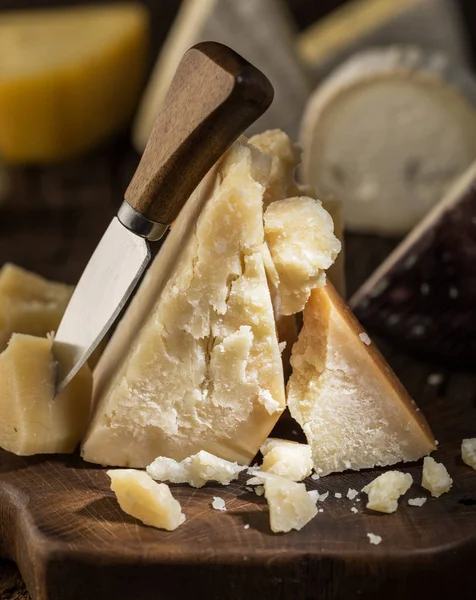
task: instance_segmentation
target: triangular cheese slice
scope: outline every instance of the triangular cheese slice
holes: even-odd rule
[[[270,170],[270,159],[244,142],[237,142],[193,197],[187,209],[180,217],[100,363],[96,373],[94,398],[98,406],[83,447],[83,457],[88,461],[111,465],[144,467],[158,456],[167,456],[180,461],[202,449],[233,462],[249,463],[271,430],[285,406],[283,372],[272,305],[261,252],[264,244],[263,201]],[[172,274],[163,290],[157,289],[156,279],[166,267],[171,268],[166,258],[175,261]],[[203,209],[194,228],[194,221],[203,203]]]
[[[349,469],[357,470],[419,459],[435,449],[434,438],[425,419],[377,349],[330,283],[324,287],[313,290],[304,311],[304,326],[293,349],[291,361],[293,372],[288,383],[288,405],[292,415],[302,427],[312,449],[315,470],[322,475]]]

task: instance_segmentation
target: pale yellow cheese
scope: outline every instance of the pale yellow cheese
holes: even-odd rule
[[[48,453],[69,453],[74,451],[85,432],[90,412],[92,378],[88,366],[83,367],[74,379],[57,397],[53,399],[56,373],[56,367],[51,353],[52,343],[50,339],[14,334],[11,339],[7,348],[0,355],[0,447],[19,455],[28,455]]]
[[[476,470],[476,438],[469,438],[463,440],[461,449],[462,459],[466,464]]]
[[[282,477],[274,476],[264,478],[264,494],[268,503],[270,518],[270,526],[272,531],[276,533],[282,532],[285,533],[293,529],[300,530],[315,517],[318,512],[315,501],[310,493],[306,491],[306,486],[302,483],[298,483]]]
[[[83,445],[83,456],[88,461],[111,465],[143,467],[160,455],[182,460],[202,449],[228,460],[247,464],[254,456],[276,422],[284,407],[284,381],[273,311],[261,251],[264,241],[263,218],[263,197],[270,161],[247,143],[237,142],[222,161],[204,190],[203,186],[196,194],[206,195],[205,205],[194,228],[180,239],[181,252],[172,275],[158,299],[148,292],[153,288],[154,264],[144,285],[135,298],[129,314],[115,335],[122,343],[111,342],[98,366],[95,387],[97,409]],[[165,244],[174,245],[174,229],[182,227],[180,217]],[[159,265],[168,251],[164,246],[157,260]]]
[[[0,352],[4,349],[13,333],[20,333],[43,337],[57,329],[73,291],[73,287],[47,280],[35,274],[7,262],[0,270]]]
[[[138,3],[120,3],[100,6],[67,7],[2,13],[0,24],[0,157],[9,162],[46,162],[60,160],[77,154],[97,144],[125,125],[131,116],[138,98],[147,65],[148,27],[148,16],[145,8]]]
[[[169,481],[173,483],[188,483],[191,487],[200,488],[210,481],[214,481],[226,486],[233,480],[237,479],[239,475],[246,467],[238,465],[236,462],[230,462],[215,456],[205,451],[200,452],[179,462],[167,457],[158,457],[147,467],[146,471],[154,480],[165,481]]]
[[[436,462],[433,458],[428,456],[424,459],[421,485],[430,492],[433,497],[437,498],[451,489],[453,482],[445,466],[441,463]]]
[[[313,290],[304,312],[304,324],[293,350],[291,361],[293,371],[288,384],[288,404],[291,414],[301,426],[312,449],[315,469],[320,475],[352,469],[356,470],[416,460],[435,450],[434,438],[423,416],[373,344],[367,345],[360,335],[364,333],[358,322],[331,285],[327,286]]]
[[[368,494],[368,502],[366,507],[372,510],[387,513],[392,513],[396,511],[398,507],[398,499],[409,490],[413,482],[412,476],[407,473],[403,473],[399,471],[388,471],[379,476],[361,490]]]
[[[147,525],[171,531],[175,529],[185,521],[185,516],[182,512],[180,503],[174,498],[167,484],[157,484],[146,472],[129,469],[118,469],[106,471],[111,480],[111,489],[116,495],[119,505],[124,512],[140,520]]]
[[[310,475],[313,469],[312,452],[309,445],[276,438],[268,438],[261,447],[260,450],[264,458],[260,470],[284,477],[296,481],[301,481]]]

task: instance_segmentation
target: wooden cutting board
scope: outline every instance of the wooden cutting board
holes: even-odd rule
[[[209,485],[199,490],[183,486],[172,486],[188,520],[173,533],[149,528],[121,512],[109,486],[109,480],[103,468],[84,463],[78,456],[64,456],[20,458],[5,452],[0,452],[0,555],[16,561],[34,600],[97,600],[187,599],[194,595],[214,599],[346,599],[454,598],[462,600],[476,597],[473,569],[476,559],[476,472],[463,463],[460,456],[461,438],[476,435],[476,376],[447,373],[439,387],[428,384],[427,379],[434,369],[394,352],[386,354],[426,414],[440,443],[436,457],[446,465],[455,482],[452,491],[438,499],[429,498],[423,508],[408,506],[406,498],[428,495],[416,482],[394,515],[375,514],[365,509],[365,493],[359,503],[345,498],[349,487],[359,490],[382,470],[378,469],[363,472],[332,475],[317,481],[307,480],[308,489],[331,492],[315,519],[301,531],[277,536],[270,531],[266,501],[245,489],[245,477],[227,487]],[[219,512],[210,507],[214,495],[224,498],[228,512]],[[419,482],[421,478],[421,465],[403,466]],[[379,534],[383,539],[379,546],[370,545],[367,533]],[[357,506],[359,513],[351,513],[351,506]]]

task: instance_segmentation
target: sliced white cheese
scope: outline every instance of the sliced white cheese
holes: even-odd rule
[[[366,507],[372,510],[387,513],[391,513],[396,511],[398,507],[398,500],[400,496],[406,493],[411,486],[413,482],[412,476],[407,473],[403,473],[399,471],[388,471],[379,476],[361,490],[368,494],[368,502]]]
[[[185,521],[185,516],[182,512],[180,503],[174,498],[169,488],[166,484],[155,482],[146,472],[129,469],[118,469],[106,471],[111,480],[111,489],[115,494],[122,511],[138,519],[147,525],[171,531],[175,529]]]
[[[437,498],[451,489],[453,482],[445,466],[441,463],[436,462],[433,458],[428,456],[424,459],[421,485],[430,492],[433,497]]]
[[[223,485],[227,485],[233,480],[237,479],[240,472],[247,468],[245,466],[241,466],[234,462],[230,462],[215,456],[205,451],[200,452],[179,462],[167,457],[158,457],[147,467],[146,471],[154,480],[165,481],[169,481],[173,483],[187,483],[193,487],[199,488],[211,481],[215,481]]]

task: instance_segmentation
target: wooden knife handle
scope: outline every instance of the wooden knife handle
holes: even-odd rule
[[[173,222],[190,195],[213,165],[230,146],[271,104],[274,93],[271,84],[261,72],[228,47],[214,42],[202,42],[188,50],[183,57],[155,122],[140,163],[125,194],[125,200],[134,209],[152,221],[168,225]]]

